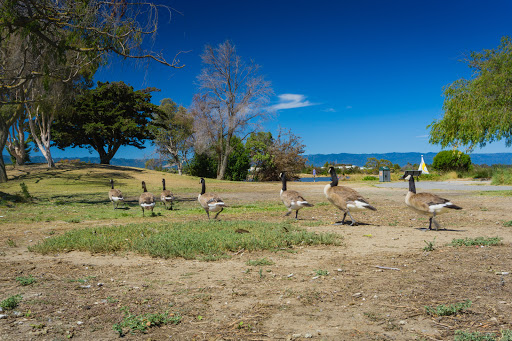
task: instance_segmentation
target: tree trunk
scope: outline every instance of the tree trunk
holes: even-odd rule
[[[50,149],[51,137],[51,133],[50,129],[53,122],[53,114],[48,115],[42,114],[44,113],[39,114],[39,106],[37,106],[35,114],[33,118],[30,110],[28,110],[29,118],[29,125],[32,136],[38,147],[41,152],[47,161],[48,167],[51,168],[55,168],[55,164],[52,158]],[[36,129],[36,123],[39,130],[39,134],[37,134]]]
[[[8,132],[8,128],[5,123],[3,119],[4,118],[0,118],[0,171],[0,183],[4,183],[8,180],[6,172],[5,165],[3,158],[3,152],[7,139]]]
[[[9,131],[8,138],[6,142],[7,147],[10,154],[14,157],[16,161],[16,165],[24,165],[26,157],[26,149],[23,125],[25,117],[20,115],[20,118],[11,126],[12,130]]]

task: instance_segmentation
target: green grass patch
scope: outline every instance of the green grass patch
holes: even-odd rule
[[[503,226],[508,227],[512,227],[512,221],[507,221],[509,222],[505,222],[504,221]]]
[[[314,233],[286,222],[274,223],[255,221],[192,221],[184,223],[158,223],[130,224],[122,226],[105,226],[92,228],[76,229],[61,235],[48,238],[33,246],[29,247],[30,251],[46,254],[74,250],[96,253],[111,253],[121,251],[131,251],[156,257],[167,258],[182,257],[186,259],[196,259],[213,260],[230,257],[230,253],[243,249],[249,251],[286,249],[296,245],[340,245],[342,237],[333,233]],[[249,233],[237,233],[238,228],[249,231]]]
[[[320,276],[327,276],[329,275],[329,271],[320,269],[316,269],[318,270],[314,270],[315,275]]]
[[[453,239],[450,245],[458,247],[459,246],[491,246],[500,245],[503,238],[499,237],[477,237],[475,238]]]
[[[148,329],[154,326],[158,326],[168,324],[168,323],[177,324],[181,321],[181,314],[171,314],[167,311],[162,313],[150,313],[139,315],[135,315],[129,312],[128,307],[124,307],[120,309],[124,312],[124,317],[122,321],[118,324],[114,324],[113,329],[119,333],[119,336],[123,336],[129,332],[133,334],[136,332],[140,332],[144,333]]]
[[[267,266],[276,264],[272,261],[273,260],[267,259],[266,257],[261,259],[255,260],[248,260],[246,263],[247,265],[252,266]]]
[[[448,305],[440,305],[434,308],[429,306],[425,306],[426,313],[429,315],[436,316],[446,316],[455,315],[460,312],[463,311],[471,306],[472,302],[470,300],[466,300],[466,301]]]
[[[493,170],[491,185],[512,185],[512,168],[497,168]]]
[[[25,286],[30,285],[36,282],[36,279],[31,275],[27,276],[21,276],[16,278],[16,280],[20,285]]]
[[[501,330],[501,337],[493,333],[470,332],[468,331],[456,330],[454,338],[455,341],[512,341],[512,330]]]
[[[425,252],[430,252],[435,250],[435,236],[433,240],[434,241],[428,241],[424,240],[424,241],[426,245],[423,249]]]
[[[364,177],[360,180],[365,181],[375,181],[380,179],[374,176],[366,176]]]
[[[0,302],[0,307],[4,310],[11,310],[16,308],[22,300],[22,295],[18,294],[16,295],[10,296],[10,297]]]

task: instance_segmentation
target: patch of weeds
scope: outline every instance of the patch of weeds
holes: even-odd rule
[[[124,314],[124,319],[119,323],[113,325],[113,329],[118,332],[120,336],[124,336],[128,332],[135,334],[135,332],[140,332],[144,333],[149,327],[164,325],[169,323],[176,324],[180,323],[182,318],[180,314],[169,313],[168,311],[161,313],[150,313],[139,315],[135,315],[130,313],[127,307],[120,308]]]
[[[264,273],[263,275],[263,270],[261,267],[259,270],[259,278],[261,279],[265,277]]]
[[[508,227],[512,227],[512,219],[511,221],[505,222],[504,221],[503,226]]]
[[[426,245],[423,249],[426,252],[434,251],[435,249],[435,236],[433,241],[428,241],[428,243],[425,239],[424,241]]]
[[[318,276],[328,276],[329,274],[330,273],[326,270],[317,269],[319,270],[314,270],[314,273]]]
[[[428,315],[437,316],[446,316],[455,315],[460,312],[463,311],[471,306],[472,302],[470,300],[466,300],[466,301],[448,305],[440,305],[434,308],[433,308],[429,306],[425,306],[426,312]]]
[[[490,333],[471,332],[467,331],[457,330],[455,332],[454,341],[497,341],[502,339],[496,339],[494,334]]]
[[[273,265],[275,264],[272,260],[268,259],[266,257],[261,259],[255,260],[248,260],[246,263],[247,265],[252,266],[262,266]]]
[[[22,300],[22,296],[19,294],[15,295],[14,295],[0,302],[0,307],[5,310],[11,310],[17,307]]]
[[[482,246],[480,245],[487,246],[500,245],[501,243],[502,238],[500,237],[487,237],[489,238],[482,237],[479,237],[475,238],[453,239],[450,245],[455,246]]]
[[[66,220],[66,222],[71,223],[80,223],[81,221],[81,219],[77,218],[74,218]]]
[[[380,317],[376,314],[372,312],[365,312],[363,313],[370,321],[375,322],[376,322],[382,319],[381,317]]]
[[[36,279],[31,275],[25,277],[21,276],[16,278],[16,280],[20,285],[25,286],[30,285],[36,282]]]
[[[252,326],[249,324],[247,324],[242,321],[240,321],[237,326],[238,329],[252,330]]]
[[[10,239],[7,239],[6,244],[10,247],[15,248],[13,247],[17,247],[17,246],[16,242],[12,239],[8,238]]]
[[[20,182],[21,191],[22,191],[21,195],[23,199],[23,201],[28,202],[30,202],[32,199],[32,197],[29,192],[28,189],[27,185],[23,182],[21,184]]]
[[[380,180],[377,177],[373,176],[366,176],[362,178],[362,181],[371,181]]]

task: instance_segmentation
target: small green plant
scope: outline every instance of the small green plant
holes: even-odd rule
[[[478,237],[476,238],[475,238],[453,239],[451,243],[452,246],[482,246],[480,245],[487,246],[500,245],[501,243],[502,238],[500,237]]]
[[[124,330],[128,329],[130,333],[134,334],[136,331],[144,333],[147,329],[154,326],[158,326],[170,323],[177,325],[181,320],[181,315],[172,313],[171,314],[167,311],[163,313],[157,313],[151,314],[151,313],[140,315],[134,315],[130,313],[127,307],[120,308],[124,314],[124,320],[117,324],[114,324],[113,329],[118,332],[120,336],[126,335]]]
[[[73,218],[66,220],[66,222],[71,223],[80,223],[81,221],[81,219],[77,218]]]
[[[318,276],[328,276],[329,274],[330,273],[326,270],[317,269],[319,270],[314,270],[315,274]]]
[[[17,247],[17,245],[15,241],[9,238],[6,242],[8,246],[13,248],[16,247]]]
[[[271,260],[270,260],[265,257],[265,258],[260,259],[256,260],[248,260],[246,263],[247,265],[252,266],[264,266],[276,264]]]
[[[25,286],[30,285],[36,282],[36,279],[31,275],[25,277],[21,276],[16,278],[16,280],[20,285]]]
[[[29,192],[27,186],[23,181],[20,185],[22,193],[21,195],[22,195],[24,201],[27,202],[32,200],[32,197]]]
[[[470,307],[472,303],[470,300],[466,300],[466,301],[448,305],[440,305],[434,308],[433,308],[429,306],[425,306],[426,312],[428,315],[437,316],[445,316],[454,315]]]
[[[496,339],[494,334],[490,333],[471,332],[459,330],[455,331],[454,341],[497,341],[502,339]]]
[[[19,294],[15,295],[14,295],[0,302],[0,307],[5,310],[11,310],[17,307],[22,300],[22,296]]]
[[[504,225],[506,227],[512,227],[512,220],[507,222],[504,222],[503,226]]]
[[[427,252],[434,251],[435,249],[435,236],[433,241],[426,242],[428,241],[424,240],[424,241],[426,245],[423,249],[423,250]]]
[[[361,179],[364,181],[373,181],[378,180],[378,178],[374,176],[366,176]]]
[[[259,270],[259,278],[262,279],[264,277],[263,270],[261,267]]]
[[[106,298],[107,302],[110,303],[117,303],[118,301],[119,300],[114,298],[110,296]]]

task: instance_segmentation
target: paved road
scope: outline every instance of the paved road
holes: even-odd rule
[[[416,181],[415,183],[417,190],[429,190],[433,189],[446,190],[474,191],[491,191],[508,190],[512,190],[512,186],[505,186],[501,185],[497,186],[493,185],[490,185],[490,181],[420,181]],[[408,181],[401,181],[399,182],[390,182],[380,183],[376,185],[377,187],[392,188],[401,188],[408,189]]]

